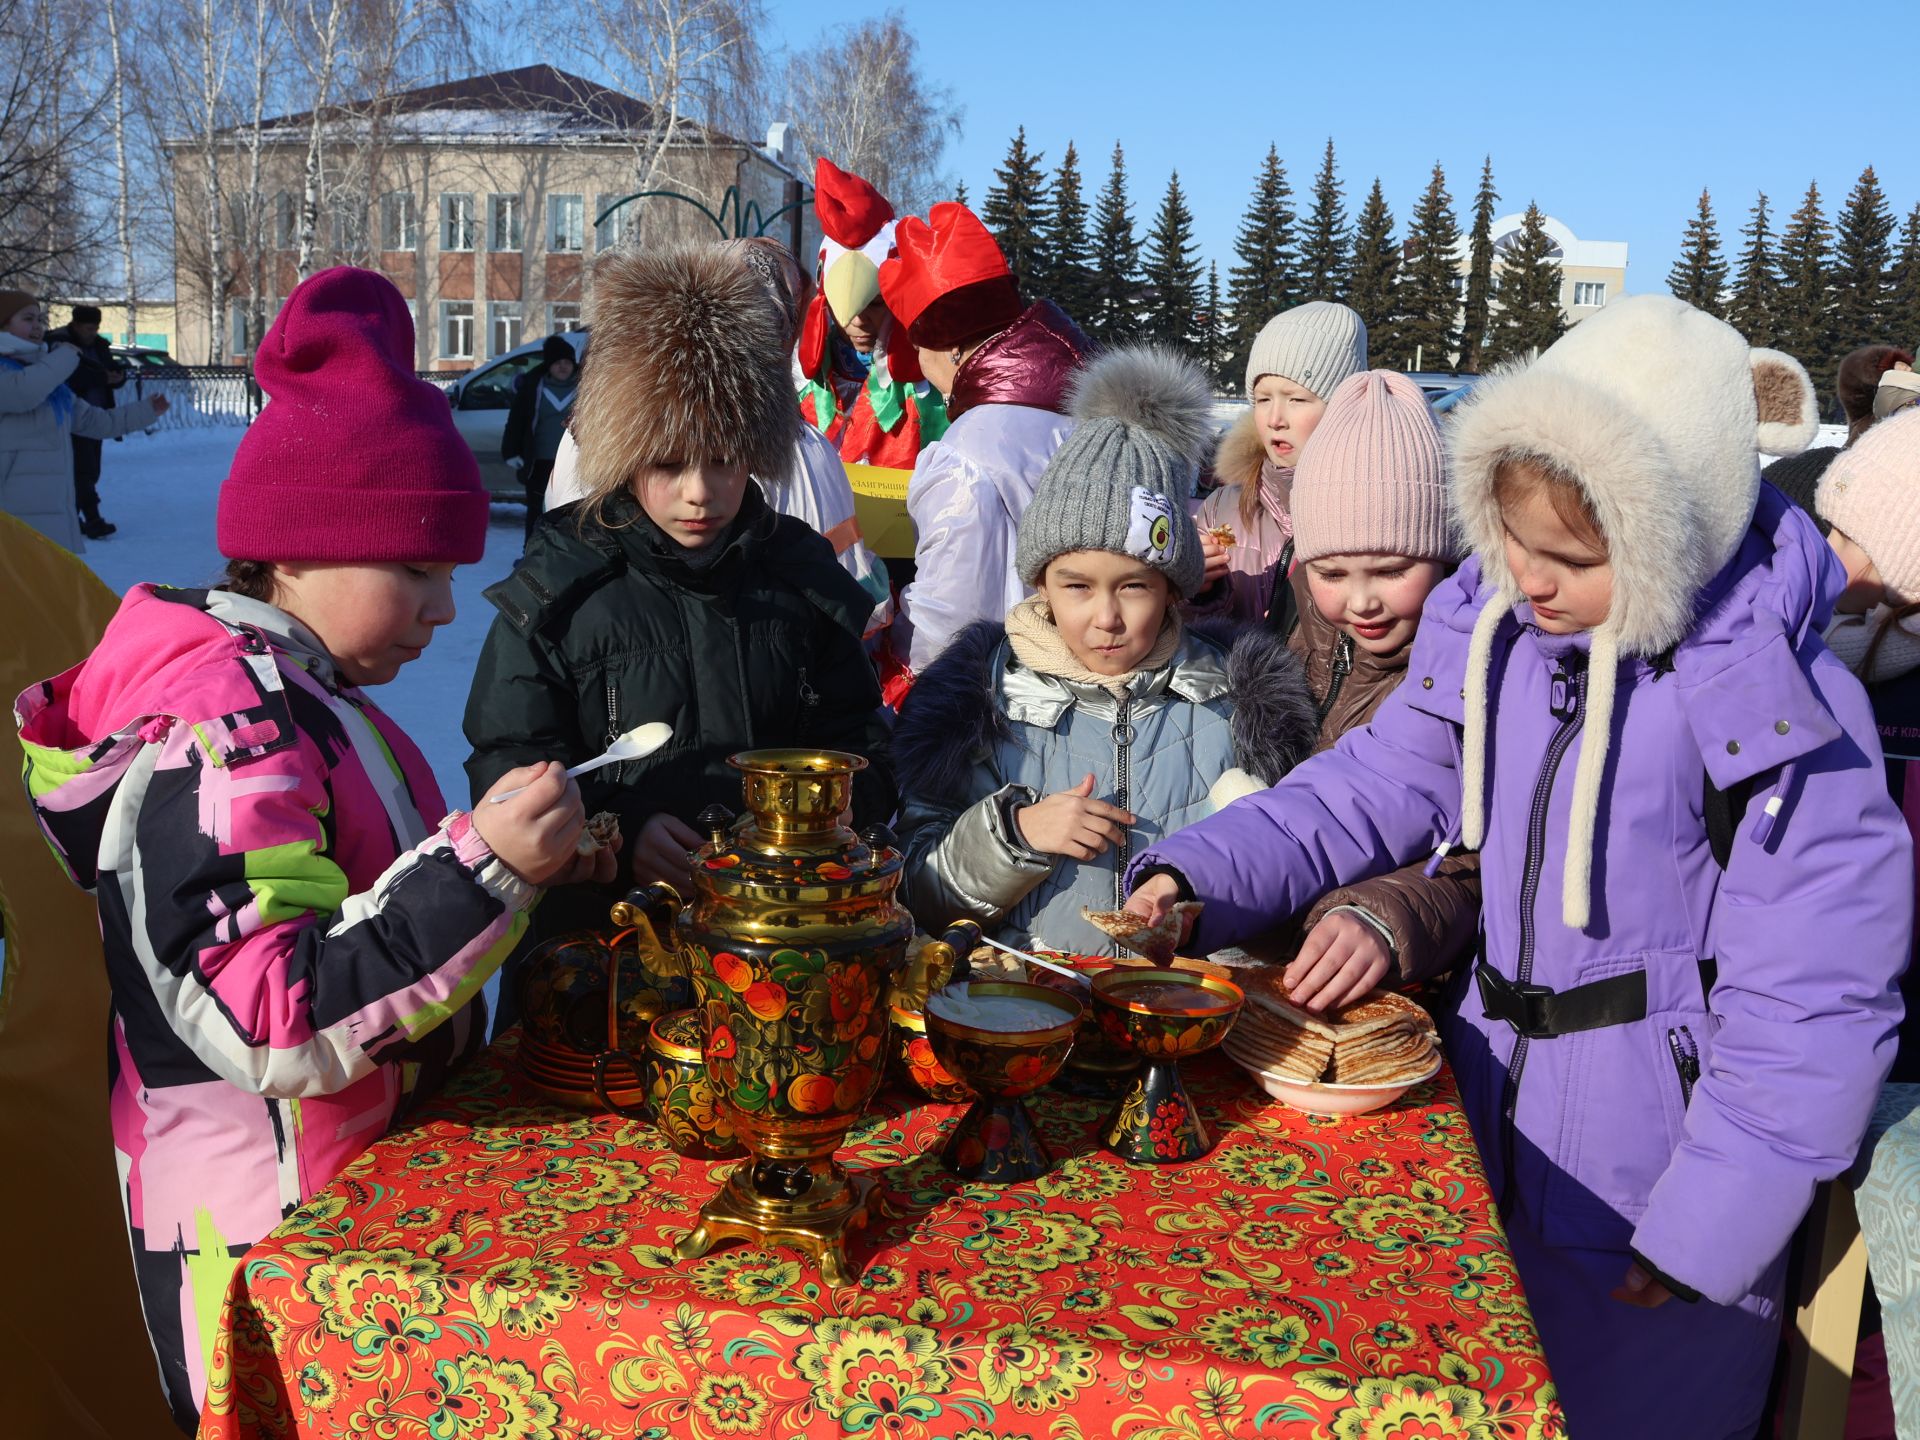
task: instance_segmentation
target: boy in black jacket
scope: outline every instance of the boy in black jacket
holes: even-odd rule
[[[599,266],[593,292],[594,363],[584,376],[573,422],[585,499],[546,514],[513,575],[486,593],[499,610],[478,665],[464,720],[476,795],[526,756],[586,761],[631,727],[664,720],[675,734],[660,752],[582,778],[586,809],[620,815],[626,879],[687,885],[697,817],[712,804],[740,809],[740,782],[727,757],[751,748],[800,746],[856,752],[870,760],[853,792],[857,824],[887,819],[896,802],[877,679],[860,640],[873,601],[837,562],[830,545],[802,523],[774,512],[752,478],[786,475],[797,422],[781,319],[745,265],[714,246],[614,256]],[[541,933],[605,925],[612,892],[552,893],[535,919]]]

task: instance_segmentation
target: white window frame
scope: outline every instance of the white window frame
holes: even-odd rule
[[[487,213],[487,248],[489,252],[520,252],[524,244],[524,220],[522,196],[516,193],[489,195]]]
[[[1581,280],[1573,282],[1573,304],[1577,307],[1603,307],[1607,302],[1607,282]]]
[[[410,190],[396,190],[382,195],[380,209],[380,249],[389,252],[411,252],[418,248],[420,235],[419,210],[416,195]]]
[[[229,299],[227,346],[226,351],[228,359],[248,352],[247,338],[249,302],[242,298]]]
[[[474,344],[474,331],[475,319],[473,302],[444,300],[439,303],[439,355],[443,359],[472,361],[475,357]]]
[[[547,249],[553,253],[584,253],[586,223],[585,196],[580,194],[558,194],[548,196],[548,226]]]
[[[606,251],[620,248],[634,232],[632,228],[637,222],[637,213],[634,205],[630,204],[615,212],[611,219],[593,227],[596,251]],[[620,194],[609,193],[596,196],[593,217],[597,218],[614,202],[624,197]]]
[[[498,358],[518,348],[524,341],[524,309],[520,301],[489,301],[487,307],[488,359]]]
[[[439,197],[440,226],[439,230],[440,250],[444,252],[470,252],[476,248],[477,236],[473,195],[468,192],[442,192]]]
[[[555,335],[580,331],[586,329],[581,302],[550,302],[549,307],[549,331]]]

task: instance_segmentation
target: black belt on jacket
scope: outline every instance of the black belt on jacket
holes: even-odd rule
[[[1511,981],[1480,959],[1474,971],[1485,1017],[1506,1022],[1521,1037],[1543,1039],[1641,1020],[1647,1015],[1645,970],[1632,971],[1560,991],[1543,986]],[[1717,973],[1714,960],[1700,961],[1702,996],[1710,994]]]

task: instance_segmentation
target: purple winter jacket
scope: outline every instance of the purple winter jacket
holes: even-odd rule
[[[1808,1207],[1814,1186],[1850,1165],[1894,1052],[1914,906],[1910,838],[1887,792],[1866,694],[1819,638],[1843,578],[1813,522],[1765,485],[1746,540],[1701,597],[1698,621],[1665,665],[1623,660],[1595,842],[1593,921],[1581,932],[1563,925],[1559,900],[1579,723],[1555,717],[1584,698],[1584,675],[1555,682],[1562,659],[1583,667],[1587,636],[1553,637],[1531,627],[1523,604],[1497,630],[1489,680],[1488,833],[1482,851],[1484,956],[1500,974],[1561,990],[1634,969],[1647,971],[1645,1019],[1534,1042],[1525,1048],[1510,1128],[1503,1124],[1503,1095],[1519,1046],[1509,1025],[1483,1017],[1477,995],[1456,993],[1446,1027],[1447,1049],[1497,1193],[1538,1219],[1542,1245],[1639,1254],[1718,1304],[1770,1315],[1778,1301],[1779,1257]],[[1171,866],[1206,904],[1193,954],[1234,944],[1305,908],[1327,890],[1406,865],[1458,831],[1463,691],[1471,628],[1482,603],[1479,561],[1470,560],[1429,598],[1406,680],[1371,722],[1281,781],[1151,848],[1133,867]],[[1701,817],[1705,775],[1723,791],[1751,779],[1752,798],[1724,873],[1713,859]],[[1701,958],[1717,961],[1717,983],[1703,996]],[[1767,831],[1762,811],[1777,793],[1784,805]],[[1605,1328],[1609,1320],[1603,1291],[1590,1323]],[[1569,1299],[1533,1294],[1537,1316],[1546,1308]]]

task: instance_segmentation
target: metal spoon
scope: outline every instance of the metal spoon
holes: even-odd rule
[[[609,748],[598,757],[568,769],[566,773],[569,778],[576,778],[609,765],[642,758],[657,751],[673,737],[672,727],[662,722],[652,722],[635,728],[619,736]],[[525,787],[518,787],[491,797],[492,803],[500,803],[520,793]]]

